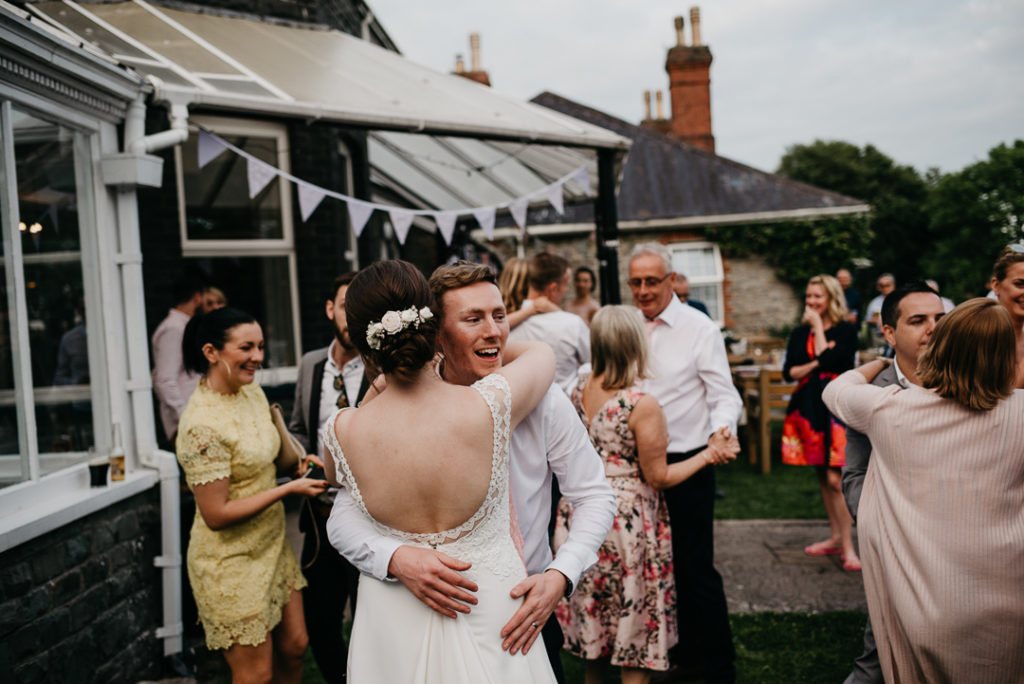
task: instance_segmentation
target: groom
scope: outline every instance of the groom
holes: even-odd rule
[[[605,478],[603,465],[592,446],[584,426],[564,393],[554,384],[532,413],[513,430],[511,437],[510,479],[511,495],[524,544],[523,551],[529,576],[512,590],[512,597],[525,599],[501,632],[503,647],[513,653],[528,651],[541,631],[557,680],[563,681],[559,654],[563,639],[557,620],[548,620],[560,598],[571,593],[583,572],[594,563],[616,513],[616,499]],[[430,280],[440,320],[439,340],[444,357],[440,372],[447,382],[466,386],[500,369],[509,330],[502,299],[491,270],[485,266],[462,262],[436,269]],[[459,573],[470,565],[432,549],[405,546],[377,534],[344,489],[339,492],[328,525],[328,535],[332,544],[361,571],[380,579],[397,579],[430,608],[449,617],[470,612],[477,586]],[[552,473],[557,477],[563,496],[574,505],[572,526],[567,539],[553,559],[547,535]]]

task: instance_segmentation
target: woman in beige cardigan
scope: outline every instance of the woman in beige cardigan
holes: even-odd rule
[[[867,384],[885,365],[878,360],[841,376],[828,385],[822,398],[829,409],[850,426],[869,435],[874,450],[864,485],[858,519],[867,600],[886,682],[1024,682],[1024,392],[1013,390],[1016,360],[1014,332],[1008,313],[992,299],[974,299],[959,306],[940,321],[917,367],[923,387],[879,387]]]

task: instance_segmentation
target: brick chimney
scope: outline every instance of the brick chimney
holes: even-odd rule
[[[671,105],[670,135],[712,153],[716,150],[712,133],[710,103],[710,66],[713,59],[709,48],[701,43],[699,7],[691,7],[690,12],[692,42],[690,46],[685,45],[683,26],[685,20],[680,16],[675,18],[675,27],[677,35],[677,44],[668,51],[666,62],[666,70],[669,76]]]
[[[652,117],[651,100],[651,91],[645,90],[643,94],[644,100],[644,119],[639,123],[642,127],[653,130],[663,134],[670,134],[670,121],[664,115],[663,92],[659,90],[655,92],[656,102],[656,115]]]
[[[456,64],[454,74],[464,77],[482,84],[489,87],[491,85],[487,71],[481,69],[480,48],[480,34],[476,32],[470,33],[470,70],[466,72],[464,62],[461,55],[456,55]]]

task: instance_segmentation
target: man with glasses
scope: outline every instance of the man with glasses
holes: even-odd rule
[[[300,529],[305,535],[302,553],[302,567],[309,586],[302,594],[309,642],[320,670],[328,684],[345,681],[347,650],[341,631],[345,604],[350,596],[355,609],[358,571],[328,543],[326,525],[337,490],[329,490],[301,508]],[[320,439],[320,430],[338,408],[357,406],[367,392],[369,385],[364,364],[349,336],[345,308],[346,292],[356,273],[350,272],[336,278],[326,300],[326,317],[333,323],[334,338],[328,346],[305,354],[301,360],[289,430],[303,443],[308,453],[324,457],[325,446]],[[316,469],[316,476],[323,477],[323,470]]]
[[[629,261],[629,287],[645,321],[649,335],[651,375],[640,388],[658,399],[665,414],[669,436],[668,463],[700,457],[715,432],[733,433],[743,404],[732,382],[724,342],[715,324],[706,316],[677,300],[673,290],[676,280],[667,248],[657,243],[643,243],[634,248]],[[703,468],[685,482],[664,491],[671,522],[679,627],[679,641],[675,663],[700,663],[706,682],[735,682],[734,650],[722,580],[714,567],[713,520],[715,480],[714,468]],[[735,458],[734,452],[714,450],[710,462],[722,463]]]

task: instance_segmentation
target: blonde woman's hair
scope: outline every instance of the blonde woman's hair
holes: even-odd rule
[[[640,379],[648,377],[647,368],[648,347],[646,329],[636,308],[624,305],[608,305],[599,309],[592,319],[590,328],[593,377],[602,376],[602,387],[607,390],[625,389],[632,386]]]
[[[813,284],[822,286],[828,299],[827,315],[833,324],[837,324],[843,321],[848,313],[844,292],[838,281],[834,276],[826,274],[820,274],[810,278],[807,284],[809,286]]]
[[[967,408],[980,411],[990,410],[1013,393],[1016,368],[1016,344],[1012,321],[1007,311],[995,300],[987,298],[975,298],[956,307],[953,311],[941,318],[935,329],[931,340],[919,359],[917,371],[923,387],[935,390],[942,397],[955,400]]]
[[[508,313],[518,311],[522,306],[528,292],[529,274],[529,260],[513,257],[508,260],[502,270],[497,283],[505,306]]]

